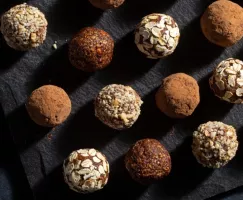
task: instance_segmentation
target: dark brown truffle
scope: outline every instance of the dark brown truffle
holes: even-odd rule
[[[163,113],[172,118],[184,118],[191,115],[194,111],[200,101],[199,87],[196,80],[192,77],[183,73],[178,73],[169,76],[163,80],[162,84],[156,95],[156,103],[158,107]]]
[[[132,146],[126,155],[125,160],[125,165],[132,178],[136,181],[142,184],[148,184],[152,183],[157,180],[159,180],[163,178],[169,174],[171,170],[171,160],[170,155],[163,145],[158,141],[154,139],[144,139],[136,142],[134,146]]]
[[[92,5],[103,10],[117,8],[123,4],[125,0],[89,0]]]
[[[204,34],[207,39],[211,42],[218,45],[223,47],[227,47],[233,45],[241,39],[243,35],[243,11],[242,7],[237,4],[227,0],[220,0],[211,4],[207,9],[201,18],[201,27]]]
[[[68,96],[64,90],[63,89],[56,86],[50,85],[45,85],[33,91],[28,100],[26,104],[26,108],[32,120],[39,125],[47,127],[53,127],[62,123],[69,115],[71,111],[71,102]]]
[[[102,69],[109,65],[111,61],[113,56],[114,42],[111,36],[106,32],[97,28],[91,27],[86,27],[88,28],[83,28],[79,33],[74,36],[69,45],[69,59],[72,65],[79,69],[83,70],[84,71],[91,72]]]

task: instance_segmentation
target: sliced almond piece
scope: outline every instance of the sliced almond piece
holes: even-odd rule
[[[81,166],[87,168],[91,166],[92,165],[92,161],[89,159],[84,160],[81,164]]]
[[[238,85],[243,86],[243,79],[241,78],[237,78],[237,80],[236,80]]]
[[[240,97],[243,95],[243,88],[238,88],[236,91],[236,95]]]
[[[228,82],[229,86],[234,87],[235,85],[236,79],[236,75],[229,75],[228,78]]]
[[[96,163],[99,163],[101,160],[98,158],[97,157],[93,157],[93,161]]]
[[[153,27],[152,29],[152,33],[155,37],[159,37],[158,38],[162,36],[161,31],[161,29],[156,27]]]
[[[230,99],[233,95],[233,93],[229,91],[226,91],[224,97],[225,98]]]
[[[156,27],[156,22],[147,22],[149,23],[145,24],[145,28],[148,29],[152,29],[155,25]]]
[[[225,68],[225,72],[229,74],[236,75],[237,73],[237,72],[231,69],[227,68],[226,70]]]
[[[96,154],[96,150],[94,149],[90,149],[89,152],[90,157],[91,156],[95,156]]]

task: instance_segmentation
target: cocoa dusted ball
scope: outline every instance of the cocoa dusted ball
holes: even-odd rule
[[[231,1],[227,0],[218,0],[213,3],[207,8],[205,12],[201,18],[201,27],[204,34],[207,39],[211,42],[215,44],[220,46],[225,47],[231,46],[238,42],[243,36],[243,8],[237,4]]]
[[[92,193],[96,191],[100,190],[107,184],[109,176],[109,164],[106,158],[102,153],[95,149],[81,149],[72,152],[67,159],[63,162],[64,180],[68,184],[69,188],[79,193]]]
[[[182,73],[177,73],[169,76],[162,81],[162,84],[160,88],[156,94],[156,103],[158,107],[163,113],[172,118],[184,118],[191,115],[194,111],[198,105],[200,101],[199,87],[197,81],[192,77],[186,74]]]
[[[95,100],[95,116],[99,119],[105,124],[110,127],[114,129],[120,130],[129,128],[135,123],[138,118],[140,114],[140,108],[143,102],[140,97],[135,90],[128,86],[120,85],[116,84],[112,84],[103,88],[98,95]]]
[[[122,5],[125,1],[126,0],[89,0],[92,5],[103,10],[117,8]]]
[[[227,164],[235,155],[238,148],[238,144],[236,132],[234,127],[225,124],[221,122],[211,121],[204,124],[201,124],[198,128],[193,134],[193,138],[192,151],[198,162],[205,167],[212,168],[219,168]]]
[[[71,102],[68,95],[67,94],[62,88],[52,85],[45,85],[33,91],[28,100],[26,104],[26,108],[31,118],[36,124],[47,127],[53,127],[58,125],[65,121],[69,115],[71,111]]]
[[[243,62],[240,60],[232,58],[228,58],[230,59],[223,60],[215,69],[212,76],[209,80],[210,87],[214,92],[215,95],[221,99],[231,103],[236,103],[238,104],[243,103]]]
[[[127,153],[125,157],[125,164],[126,168],[133,179],[138,182],[142,184],[149,184],[162,179],[168,175],[170,173],[171,169],[171,159],[170,155],[163,145],[158,141],[154,139],[144,139],[136,142],[130,149]]]
[[[46,38],[47,28],[48,24],[44,14],[37,8],[24,3],[13,7],[1,16],[1,31],[7,44],[12,48],[16,50],[22,51],[26,51],[32,48],[37,47],[43,43]]]
[[[80,69],[87,72],[94,72],[94,71],[102,69],[109,65],[111,61],[113,56],[114,42],[111,36],[106,32],[100,29],[92,27],[86,27],[79,31],[79,33],[74,36],[69,45],[69,59],[72,65],[79,69]]]
[[[180,36],[180,32],[179,28],[177,24],[173,18],[167,15],[163,14],[154,13],[144,17],[140,23],[137,27],[135,31],[135,43],[140,51],[147,56],[147,58],[153,59],[157,59],[166,57],[174,52],[178,44]]]

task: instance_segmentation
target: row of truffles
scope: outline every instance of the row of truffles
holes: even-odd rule
[[[88,72],[92,72],[103,69],[108,66],[111,62],[113,57],[114,47],[114,41],[110,35],[106,32],[100,29],[92,27],[86,27],[82,29],[74,36],[69,44],[69,59],[72,65],[81,70]],[[179,41],[180,33],[179,29],[177,24],[172,17],[162,14],[152,14],[143,18],[141,22],[137,27],[135,31],[135,42],[139,50],[147,56],[147,58],[156,59],[163,58],[173,53],[176,48]]]
[[[13,7],[1,16],[1,31],[8,45],[16,50],[25,51],[37,47],[45,41],[46,37],[48,23],[43,13],[37,8],[24,3]],[[139,50],[149,58],[154,59],[163,58],[173,53],[178,44],[180,36],[180,31],[178,25],[172,17],[164,14],[154,13],[144,17],[135,29],[135,42]],[[213,3],[207,8],[201,18],[201,24],[202,32],[209,41],[222,47],[226,47],[236,44],[243,36],[243,8],[237,4],[228,0],[220,0]],[[70,45],[70,62],[76,67],[85,71],[93,71],[106,67],[111,61],[113,54],[114,42],[109,34],[101,30],[93,28],[85,28],[75,35]],[[125,0],[88,0],[96,7],[105,10],[105,9],[116,8],[123,4]]]
[[[192,152],[196,159],[202,166],[210,168],[219,168],[225,166],[229,161],[233,159],[236,154],[238,147],[238,142],[236,132],[234,128],[221,122],[214,121],[210,121],[204,124],[201,124],[193,134]],[[95,149],[81,149],[72,152],[64,162],[63,165],[63,173],[65,182],[68,184],[69,188],[79,193],[91,193],[102,189],[108,183],[109,175],[109,164],[105,155]],[[147,185],[161,180],[170,174],[171,170],[171,156],[165,147],[157,140],[148,138],[137,141],[128,151],[125,156],[125,167],[133,180],[143,185]]]
[[[112,84],[103,88],[96,97],[94,103],[95,116],[102,122],[109,127],[117,130],[121,130],[129,128],[135,123],[140,115],[143,102],[137,92],[132,87],[116,84]],[[161,86],[156,94],[156,103],[158,107],[163,113],[172,118],[184,118],[189,116],[194,112],[200,101],[199,87],[196,80],[190,76],[182,73],[178,73],[169,76],[163,80]],[[26,106],[28,112],[32,120],[36,123],[42,126],[51,127],[57,126],[66,120],[71,111],[71,102],[66,92],[62,89],[56,86],[50,85],[45,85],[33,91],[27,101]]]
[[[94,192],[103,189],[108,182],[110,170],[109,167],[109,163],[105,155],[99,151],[95,149],[91,148],[92,149],[80,149],[72,152],[64,161],[63,166],[63,170],[64,180],[71,190],[76,192],[85,194]],[[163,145],[158,141],[154,139],[144,139],[136,142],[130,149],[127,153],[125,157],[125,166],[127,170],[133,179],[138,182],[142,184],[149,184],[162,179],[167,176],[168,176],[171,170],[171,158],[169,153]]]

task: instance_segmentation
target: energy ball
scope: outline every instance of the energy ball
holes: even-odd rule
[[[229,58],[229,59],[222,61],[215,69],[211,78],[209,79],[209,83],[212,90],[213,90],[215,95],[221,99],[231,103],[236,103],[238,104],[243,103],[243,62],[240,60],[232,58]]]
[[[135,31],[135,43],[140,51],[145,54],[148,58],[152,59],[156,59],[163,58],[173,53],[177,46],[179,41],[180,33],[179,28],[177,24],[172,17],[169,16],[164,14],[159,14],[155,13],[144,17],[140,23],[137,27]]]
[[[225,0],[218,0],[220,1],[216,1],[209,6],[201,18],[201,25],[202,31],[206,38],[211,42],[215,44],[220,46],[225,47],[231,46],[238,42],[242,37],[243,35],[243,8],[237,4],[231,1]]]
[[[63,89],[53,85],[45,85],[33,91],[28,100],[26,104],[26,108],[32,120],[37,124],[46,127],[53,127],[58,125],[65,121],[69,115],[71,111],[71,102],[68,95],[67,94]]]
[[[89,0],[92,5],[103,10],[117,8],[123,4],[125,0]]]
[[[26,51],[32,48],[38,47],[39,45],[43,43],[46,38],[47,28],[48,24],[44,14],[36,7],[30,6],[25,3],[13,7],[1,16],[1,31],[7,44],[12,48],[16,50],[22,51]]]
[[[193,134],[193,138],[192,151],[198,162],[205,167],[212,168],[219,168],[227,164],[235,155],[238,148],[238,144],[236,132],[234,127],[225,124],[221,122],[211,121],[204,124],[201,124],[198,128]]]
[[[109,65],[112,60],[113,55],[114,43],[114,42],[111,36],[106,32],[100,29],[92,27],[87,27],[80,30],[79,33],[74,36],[69,45],[69,59],[72,65],[79,69],[80,69],[87,72],[93,72],[97,70],[100,70],[104,68]]]
[[[113,84],[107,86],[102,89],[96,98],[95,103],[95,114],[98,119],[108,126],[114,129],[120,130],[129,128],[135,123],[138,118],[140,114],[140,107],[143,103],[139,95],[131,87],[117,84]]]
[[[125,164],[126,168],[133,179],[138,182],[142,184],[149,184],[162,179],[170,173],[171,169],[171,159],[170,155],[163,145],[158,141],[154,139],[144,139],[136,142],[135,145],[130,148],[125,157]]]
[[[91,193],[100,190],[107,184],[109,176],[109,164],[106,158],[102,153],[97,150],[93,149],[79,149],[81,150],[74,151],[70,154],[68,158],[64,161],[63,165],[64,177],[65,182],[67,183],[70,189],[79,193]]]
[[[198,105],[200,101],[199,87],[197,81],[192,77],[186,74],[182,73],[177,73],[169,76],[162,81],[162,84],[160,88],[156,94],[156,102],[157,106],[163,113],[172,118],[184,118],[190,116],[194,111]]]

